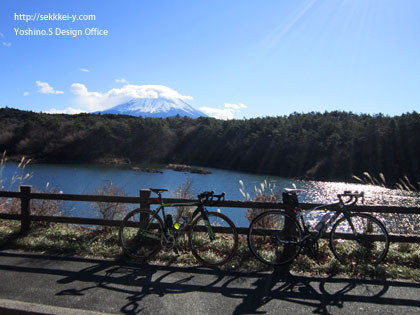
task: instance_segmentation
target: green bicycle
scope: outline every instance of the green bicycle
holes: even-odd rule
[[[237,250],[238,244],[238,236],[236,228],[232,221],[222,213],[208,211],[203,204],[211,204],[215,201],[224,200],[224,193],[217,195],[212,192],[204,192],[198,195],[198,202],[172,203],[164,203],[161,194],[167,189],[149,189],[158,196],[159,205],[157,209],[153,211],[141,209],[136,209],[128,213],[124,218],[120,226],[119,237],[123,250],[130,256],[137,259],[145,260],[154,256],[160,249],[173,250],[179,254],[175,241],[188,232],[189,246],[196,259],[205,265],[212,267],[219,266],[230,260]],[[165,207],[190,207],[195,205],[196,209],[190,217],[181,217],[174,224],[172,215],[165,213]],[[162,217],[158,215],[162,211]]]

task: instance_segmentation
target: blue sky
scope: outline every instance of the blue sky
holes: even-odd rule
[[[168,93],[182,98],[194,107],[221,118],[244,118],[287,115],[294,112],[345,110],[360,113],[394,115],[420,110],[420,0],[364,0],[216,1],[180,1],[176,0],[156,1],[29,1],[1,0],[0,6],[0,105],[27,110],[50,112],[67,112],[90,111],[109,107],[134,95]],[[16,21],[15,14],[45,14],[95,15],[95,21]],[[17,35],[28,30],[48,30],[52,28],[53,36]],[[109,31],[107,36],[86,36],[85,31],[92,28]],[[56,30],[79,30],[84,34],[76,37],[55,34]]]

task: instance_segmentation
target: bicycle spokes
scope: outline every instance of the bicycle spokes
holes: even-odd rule
[[[331,248],[336,257],[344,264],[379,264],[385,257],[387,253],[389,244],[388,239],[388,235],[385,228],[381,222],[372,216],[365,214],[358,214],[354,213],[339,220],[334,226],[331,232],[331,238],[330,240]]]
[[[207,214],[205,219],[202,215],[194,221],[191,227],[190,234],[190,241],[191,249],[195,257],[205,264],[215,266],[224,263],[230,259],[236,250],[238,241],[236,229],[230,219],[222,214],[213,212]]]
[[[298,225],[297,221],[280,211],[273,210],[273,211],[264,212],[255,218],[251,223],[248,235],[248,244],[251,251],[258,259],[265,263],[273,265],[280,265],[291,261],[300,251],[301,230]]]
[[[145,210],[134,210],[125,217],[120,228],[120,240],[124,250],[127,254],[135,258],[144,259],[152,255],[159,250],[161,246],[162,230],[162,223],[158,217],[154,216],[152,212]]]

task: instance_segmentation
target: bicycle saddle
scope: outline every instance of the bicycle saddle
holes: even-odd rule
[[[161,189],[149,188],[149,190],[157,194],[159,194],[161,192],[169,191],[166,189]]]
[[[305,190],[303,189],[298,189],[286,188],[283,190],[287,193],[292,193],[305,192]]]

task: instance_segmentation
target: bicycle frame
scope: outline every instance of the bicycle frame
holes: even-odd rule
[[[341,202],[336,203],[328,204],[321,205],[307,210],[304,210],[297,208],[295,220],[298,222],[300,222],[302,230],[304,234],[303,235],[302,242],[315,234],[316,232],[314,241],[318,241],[323,236],[330,226],[334,224],[342,213],[346,218],[350,213],[350,209],[348,209],[349,205],[347,205]],[[317,224],[321,222],[324,224],[318,229],[314,228],[314,231],[309,231],[309,226],[305,222],[303,214],[303,211],[311,212],[321,209],[329,211],[334,211],[334,214],[330,217],[324,222],[321,220],[317,222]],[[350,219],[350,225],[352,230],[354,231],[354,227]]]
[[[162,213],[163,221],[165,226],[164,227],[165,234],[172,235],[175,237],[178,237],[183,234],[188,226],[201,214],[208,225],[208,230],[210,238],[213,239],[214,237],[214,233],[211,224],[208,222],[207,211],[202,203],[198,202],[174,203],[165,203],[161,201],[160,205],[157,209],[153,211],[153,216],[158,216],[160,211]],[[185,227],[181,230],[176,233],[172,233],[169,225],[167,219],[165,212],[165,207],[181,207],[184,206],[195,206],[197,207],[194,211],[192,215],[188,217],[188,219],[185,223]]]
[[[364,201],[364,193],[346,191],[342,194],[338,194],[338,202],[321,205],[310,209],[304,210],[300,207],[296,192],[301,191],[297,189],[285,189],[283,196],[283,202],[284,210],[280,209],[271,210],[261,213],[252,220],[248,233],[248,246],[256,258],[266,264],[277,266],[289,263],[294,260],[303,248],[308,249],[310,254],[316,259],[318,258],[319,240],[325,235],[327,230],[331,229],[329,237],[330,249],[338,260],[344,264],[352,264],[367,260],[376,265],[385,259],[389,246],[389,239],[385,226],[377,219],[369,214],[356,212],[354,208],[360,198]],[[328,211],[320,220],[316,219],[316,226],[310,225],[305,222],[303,211],[310,211],[323,210]]]
[[[215,206],[215,202],[223,200],[226,193],[216,194],[212,191],[201,192],[198,196],[198,200],[190,200],[170,202],[164,202],[161,197],[161,193],[168,190],[150,188],[150,191],[157,194],[157,205],[150,209],[139,208],[131,211],[124,217],[120,226],[119,238],[125,253],[134,258],[143,260],[151,257],[161,250],[174,250],[177,255],[181,254],[177,247],[184,250],[185,242],[177,242],[177,239],[185,236],[192,253],[196,259],[205,265],[214,267],[219,266],[231,259],[238,247],[238,239],[236,227],[228,217],[221,213],[207,211],[206,206]],[[172,209],[168,212],[167,207],[177,207],[179,220],[172,220],[175,216]],[[188,213],[182,213],[185,207],[191,207],[192,211]],[[221,234],[218,238],[219,232],[227,234]]]

